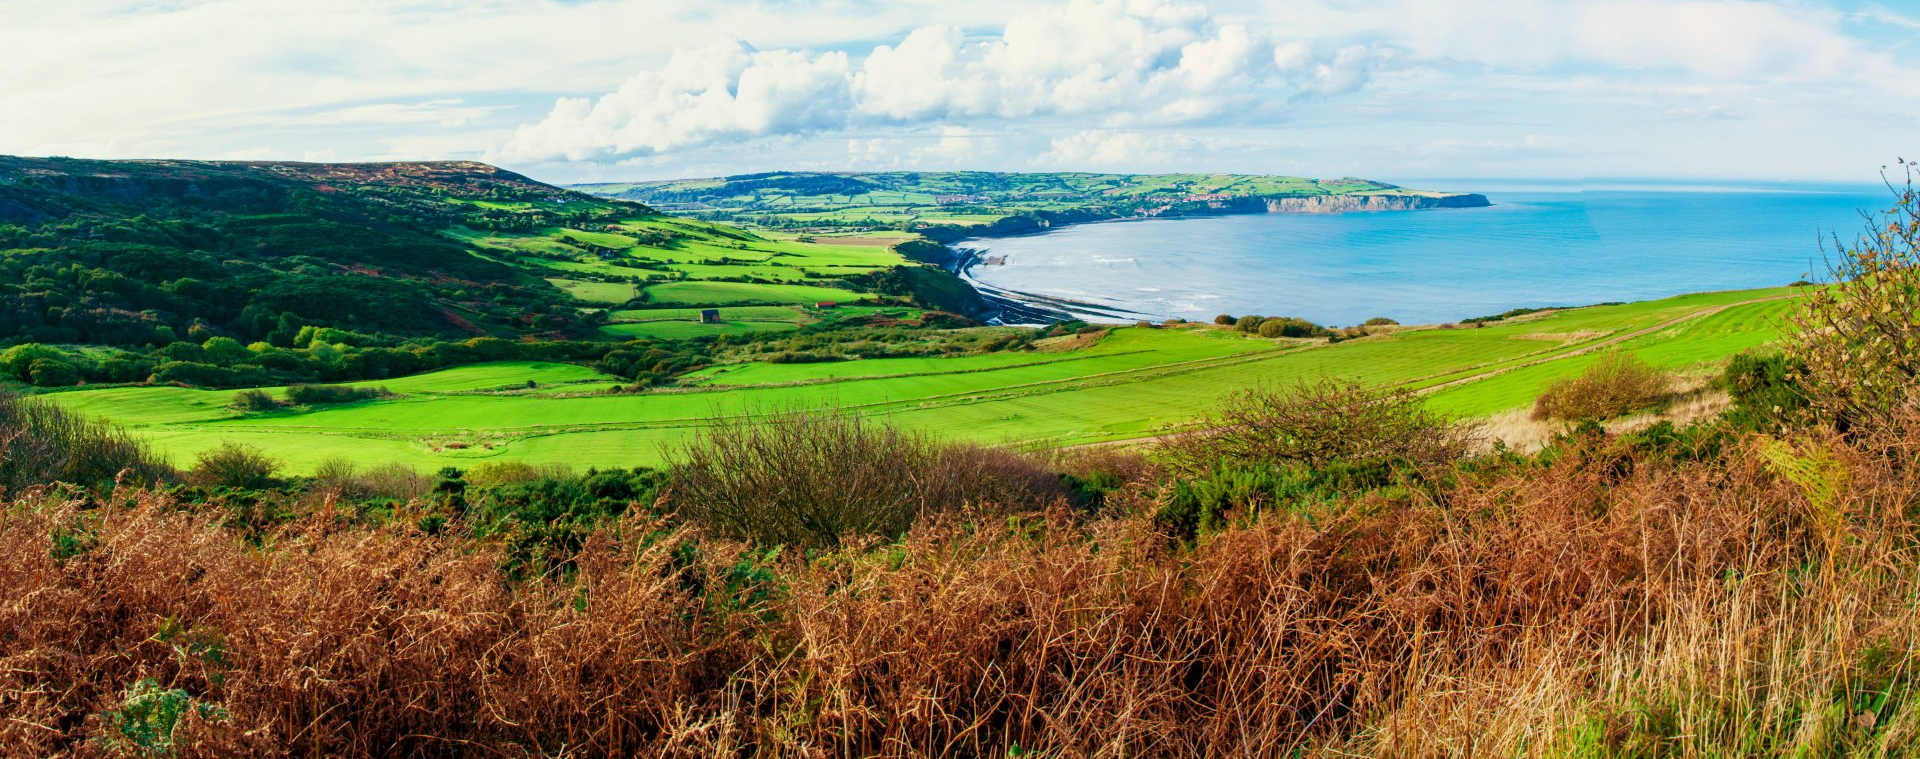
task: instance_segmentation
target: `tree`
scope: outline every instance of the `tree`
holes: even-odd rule
[[[1239,318],[1236,323],[1236,327],[1239,331],[1247,333],[1252,333],[1256,332],[1261,324],[1265,321],[1264,317],[1250,315]]]
[[[1850,248],[1838,245],[1837,260],[1828,262],[1833,285],[1812,289],[1790,321],[1798,328],[1785,338],[1787,358],[1803,370],[1807,398],[1815,416],[1845,433],[1862,428],[1882,428],[1897,415],[1914,411],[1920,379],[1920,191],[1915,187],[1916,163],[1901,161],[1907,181],[1895,189],[1896,201],[1892,208],[1869,219],[1868,227]]]
[[[1217,325],[1224,326],[1232,325],[1236,323],[1236,318],[1228,314],[1220,314],[1213,319],[1213,323]]]

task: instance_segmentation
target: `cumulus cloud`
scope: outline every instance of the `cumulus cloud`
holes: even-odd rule
[[[522,127],[498,152],[509,161],[646,155],[733,139],[829,131],[855,124],[948,123],[1058,116],[1098,118],[1112,125],[1187,123],[1209,118],[1258,95],[1335,94],[1357,90],[1385,57],[1363,46],[1326,50],[1280,46],[1242,25],[1217,23],[1204,5],[1184,0],[1075,0],[1012,17],[999,34],[974,40],[955,25],[930,25],[913,30],[896,43],[878,45],[856,67],[840,52],[816,55],[790,50],[757,51],[746,45],[677,53],[665,69],[639,73],[618,90],[596,100],[563,97],[542,121]]]
[[[837,52],[814,55],[792,50],[760,51],[735,39],[716,46],[678,51],[663,69],[640,73],[614,92],[597,99],[561,98],[544,121],[522,126],[499,152],[507,160],[539,159],[563,156],[570,160],[652,154],[729,139],[809,132],[844,126],[853,100],[847,55]]]

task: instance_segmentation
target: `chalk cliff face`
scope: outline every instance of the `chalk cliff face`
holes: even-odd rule
[[[1342,195],[1295,198],[1271,198],[1264,201],[1268,213],[1331,213],[1411,210],[1438,208],[1464,208],[1485,207],[1491,205],[1485,196],[1476,194],[1464,194],[1433,197],[1406,195]]]

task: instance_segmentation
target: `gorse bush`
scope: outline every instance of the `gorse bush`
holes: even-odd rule
[[[1671,374],[1650,365],[1629,353],[1609,353],[1598,360],[1580,375],[1559,380],[1549,385],[1535,403],[1532,417],[1537,420],[1604,421],[1636,412],[1653,410],[1670,394],[1674,381]]]
[[[112,484],[119,476],[134,484],[149,484],[174,478],[178,475],[166,462],[121,430],[103,422],[87,420],[42,401],[0,391],[0,488],[10,495],[30,486],[60,481],[92,487]]]
[[[1916,164],[1902,161],[1907,181],[1897,189],[1894,207],[1873,218],[1854,245],[1837,250],[1837,259],[1829,262],[1832,285],[1811,290],[1790,320],[1795,328],[1785,339],[1786,352],[1802,373],[1809,404],[1822,421],[1849,433],[1857,427],[1881,428],[1920,402],[1920,261],[1920,190],[1915,184]]]
[[[1719,381],[1720,386],[1728,392],[1732,407],[1724,416],[1731,423],[1744,429],[1765,430],[1779,429],[1796,423],[1808,409],[1810,403],[1799,378],[1805,375],[1805,368],[1781,353],[1758,355],[1742,353],[1733,357]]]
[[[968,445],[943,445],[924,436],[866,422],[848,414],[830,411],[799,411],[720,421],[670,453],[671,503],[683,515],[720,533],[765,544],[804,547],[836,546],[845,538],[863,535],[898,536],[922,514],[957,508],[967,503],[1013,506],[1044,501],[1062,494],[1058,481],[1015,454]]]
[[[1179,473],[1199,477],[1220,469],[1252,465],[1295,463],[1318,467],[1338,462],[1356,463],[1382,461],[1418,466],[1451,462],[1474,451],[1481,441],[1478,428],[1427,409],[1421,398],[1406,391],[1375,388],[1354,381],[1326,378],[1275,388],[1258,388],[1235,392],[1193,423],[1193,432],[1171,432],[1160,446],[1160,455]]]

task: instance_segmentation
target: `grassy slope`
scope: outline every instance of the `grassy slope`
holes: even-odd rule
[[[1184,421],[1235,388],[1328,374],[1358,376],[1372,382],[1424,387],[1487,373],[1487,379],[1447,387],[1431,396],[1436,407],[1479,415],[1530,403],[1543,383],[1579,369],[1597,353],[1553,360],[1554,356],[1714,308],[1785,293],[1774,290],[1693,295],[1642,303],[1572,310],[1476,329],[1410,331],[1332,345],[1266,341],[1206,327],[1171,330],[1118,329],[1097,345],[1069,351],[998,354],[941,359],[883,359],[840,363],[727,367],[702,374],[704,385],[680,391],[628,396],[553,397],[556,388],[603,389],[602,379],[581,368],[522,364],[471,367],[381,383],[404,396],[398,399],[307,411],[245,416],[224,408],[232,393],[168,388],[125,388],[50,395],[70,408],[128,425],[178,459],[230,439],[260,446],[303,470],[334,454],[369,462],[398,461],[423,468],[501,458],[592,466],[627,466],[657,462],[661,445],[679,439],[711,418],[791,405],[828,403],[853,407],[904,426],[983,441],[1068,444],[1135,437]],[[1621,347],[1667,367],[1692,367],[1772,339],[1775,319],[1788,303],[1775,301],[1744,305],[1624,342]],[[524,390],[528,378],[546,387]],[[514,386],[512,392],[474,392]]]
[[[559,227],[514,231],[460,229],[452,232],[459,239],[517,265],[536,270],[588,307],[626,306],[610,313],[611,324],[600,331],[615,338],[648,337],[675,339],[789,329],[819,320],[815,316],[789,308],[823,302],[849,303],[871,300],[876,296],[853,289],[842,279],[907,263],[889,246],[905,237],[857,237],[844,244],[831,240],[816,242],[682,218],[647,215],[616,219],[590,230]],[[699,307],[741,304],[782,308],[781,318],[738,318],[740,307],[725,309],[723,324],[698,324]]]

